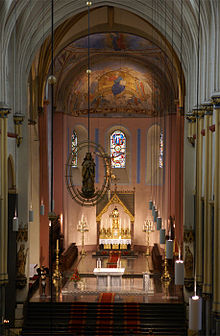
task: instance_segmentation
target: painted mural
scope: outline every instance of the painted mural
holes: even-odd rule
[[[90,44],[92,60],[90,90],[91,113],[105,114],[125,113],[130,116],[133,112],[136,115],[151,116],[160,113],[161,103],[164,99],[161,94],[161,90],[158,78],[152,70],[152,64],[156,67],[161,67],[161,50],[151,42],[138,36],[113,32],[115,33],[105,33],[95,34],[90,36]],[[88,96],[87,98],[88,86],[87,73],[84,71],[87,61],[88,37],[84,37],[72,43],[59,54],[55,61],[55,72],[59,83],[65,82],[65,74],[74,73],[73,77],[66,90],[68,91],[68,98],[65,102],[65,108],[70,113],[74,115],[80,115],[87,114]]]
[[[147,40],[141,37],[134,35],[116,32],[112,32],[110,33],[104,33],[94,34],[90,36],[90,48],[100,50],[122,51],[147,50],[159,50],[154,44]],[[76,48],[84,50],[88,48],[88,37],[84,37],[71,44],[71,48]]]
[[[132,64],[127,64],[123,66],[119,66],[118,62],[111,61],[111,63],[103,63],[94,69],[91,76],[90,95],[91,108],[92,112],[101,113],[110,113],[119,112],[130,113],[133,111],[137,113],[150,115],[154,114],[154,111],[159,109],[159,98],[160,94],[159,89],[147,71],[142,71]],[[78,76],[77,80],[73,84],[70,99],[71,110],[74,115],[83,111],[87,112],[87,99],[88,86],[86,73]]]

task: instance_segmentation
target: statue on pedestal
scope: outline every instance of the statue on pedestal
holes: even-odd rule
[[[21,288],[25,287],[26,283],[27,283],[27,279],[25,273],[26,260],[27,256],[28,249],[27,248],[25,253],[25,245],[21,243],[19,251],[17,253],[17,271],[16,282],[17,288]]]

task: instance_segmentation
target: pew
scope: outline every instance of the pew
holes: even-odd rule
[[[61,254],[60,259],[60,267],[62,271],[62,272],[68,270],[72,265],[76,259],[78,255],[78,249],[75,243],[73,243]]]
[[[154,245],[152,249],[152,259],[154,270],[154,271],[161,272],[162,270],[162,256],[160,250],[158,246],[158,244],[154,243]]]

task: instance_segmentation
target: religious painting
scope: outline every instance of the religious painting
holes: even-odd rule
[[[95,66],[91,76],[90,96],[91,110],[94,113],[108,113],[120,111],[128,114],[133,112],[152,116],[155,111],[159,109],[160,103],[160,90],[153,80],[150,74],[144,69],[135,65],[130,62],[126,62],[122,67],[116,60],[112,59],[110,63],[103,62],[97,66]],[[87,111],[88,91],[86,74],[79,74],[78,76],[72,84],[72,91],[69,97],[69,103],[71,107],[72,113]]]
[[[161,79],[157,69],[164,71],[164,63],[169,68],[169,60],[164,61],[164,56],[159,48],[150,41],[135,35],[116,32],[106,33],[90,34],[90,53],[92,61],[91,65],[90,88],[91,116],[96,114],[104,116],[115,116],[119,115],[141,117],[157,115],[161,113],[161,107],[164,101],[164,94],[161,89]],[[68,91],[68,99],[65,100],[64,107],[68,112],[75,116],[87,114],[88,104],[88,80],[84,65],[87,64],[88,48],[88,38],[87,36],[75,41],[63,49],[61,53],[55,58],[55,75],[59,80],[59,84]],[[69,82],[67,87],[65,76],[70,73],[73,73],[72,79],[68,78]]]

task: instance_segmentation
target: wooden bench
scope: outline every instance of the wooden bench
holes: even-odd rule
[[[60,257],[60,266],[62,271],[65,271],[69,269],[72,265],[76,259],[78,255],[78,249],[75,243],[72,243],[68,248],[68,249],[63,252]]]

